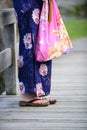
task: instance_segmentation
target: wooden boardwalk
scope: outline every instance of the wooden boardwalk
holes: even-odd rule
[[[18,104],[18,97],[20,96],[11,96],[1,95],[0,98],[0,130],[87,130],[87,39],[81,39],[74,44],[75,47],[72,52],[68,55],[59,58],[59,59],[54,61],[53,66],[52,86],[52,93],[53,97],[56,97],[58,101],[57,104],[42,108],[34,107],[19,107]]]

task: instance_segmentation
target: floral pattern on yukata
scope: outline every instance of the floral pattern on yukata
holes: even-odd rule
[[[47,65],[45,64],[41,64],[39,70],[40,75],[44,76],[47,75],[48,69],[47,70]]]
[[[35,56],[35,47],[37,36],[39,21],[40,14],[42,7],[43,1],[41,0],[13,0],[14,7],[16,12],[18,22],[19,36],[20,37],[19,44],[19,49],[18,66],[18,74],[19,84],[20,92],[21,94],[25,94],[36,93],[37,96],[47,95],[50,94],[51,82],[51,67],[52,61],[42,62],[37,62]]]
[[[19,85],[21,94],[25,94],[25,87],[23,83],[24,82],[19,82]]]
[[[34,9],[32,14],[32,18],[36,24],[39,24],[40,10],[38,8],[36,9]]]
[[[36,83],[36,92],[37,96],[40,96],[38,97],[45,95],[45,92],[43,90],[42,83],[38,83],[37,85]]]
[[[26,49],[31,49],[32,47],[32,39],[31,41],[32,37],[31,39],[31,33],[26,33],[28,34],[24,35],[24,39],[23,39],[25,46]]]
[[[23,57],[24,56],[19,56],[18,59],[18,66],[19,68],[23,67],[23,62],[24,64]]]

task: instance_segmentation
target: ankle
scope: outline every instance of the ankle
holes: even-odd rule
[[[36,96],[36,94],[20,94],[20,100],[28,101],[35,98]]]

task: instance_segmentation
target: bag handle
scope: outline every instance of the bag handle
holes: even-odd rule
[[[48,8],[49,6],[48,15],[48,22],[51,22],[52,20],[52,0],[48,0]]]

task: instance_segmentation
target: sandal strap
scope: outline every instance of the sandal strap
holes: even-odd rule
[[[30,100],[26,103],[33,103],[34,101],[43,100],[43,98],[36,98],[31,100]]]

